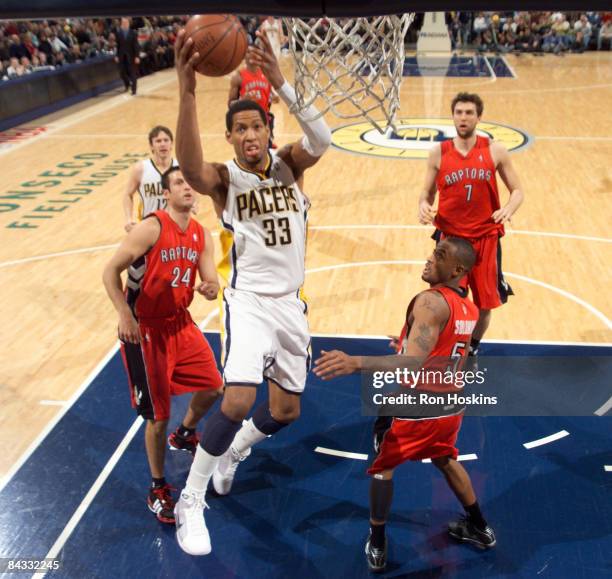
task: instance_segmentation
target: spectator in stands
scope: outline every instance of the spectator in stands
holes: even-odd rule
[[[485,17],[484,12],[479,12],[474,21],[474,37],[479,38],[483,32],[489,28],[489,25]]]
[[[15,58],[20,59],[24,56],[29,57],[30,53],[27,48],[23,43],[21,39],[17,34],[13,34],[10,38],[9,54],[11,58]]]
[[[46,54],[46,59],[49,63],[53,63],[53,48],[51,44],[48,39],[46,31],[42,31],[39,36],[39,41],[38,50],[40,54]]]
[[[9,79],[24,76],[22,75],[28,74],[29,71],[26,70],[17,57],[10,57],[10,64],[6,72]]]
[[[604,22],[599,30],[597,41],[597,50],[601,50],[607,40],[608,46],[608,50],[612,50],[612,19],[608,19],[608,20]]]
[[[573,29],[576,34],[575,41],[575,45],[578,41],[577,37],[579,32],[582,34],[582,42],[581,46],[583,50],[587,50],[592,34],[592,26],[587,18],[586,14],[582,14],[578,20],[574,24]]]

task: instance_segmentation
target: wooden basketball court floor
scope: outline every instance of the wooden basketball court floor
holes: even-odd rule
[[[140,80],[138,97],[113,92],[27,124],[45,129],[37,135],[1,146],[2,180],[0,187],[0,277],[2,285],[0,320],[3,359],[0,395],[0,475],[7,475],[109,351],[116,339],[116,316],[100,282],[103,267],[124,234],[121,198],[131,162],[148,155],[146,132],[156,124],[176,127],[178,97],[175,71],[165,71]],[[559,58],[507,57],[518,78],[404,78],[401,117],[428,118],[448,117],[450,100],[460,89],[478,92],[485,101],[484,120],[519,128],[534,140],[512,156],[527,197],[503,240],[504,268],[516,294],[508,305],[495,312],[487,338],[496,340],[610,344],[612,336],[610,297],[612,240],[608,230],[612,219],[612,53],[590,53]],[[306,291],[310,301],[310,327],[314,333],[337,335],[384,335],[399,331],[409,298],[422,287],[420,262],[432,251],[431,228],[418,225],[415,208],[425,173],[424,160],[374,158],[331,149],[320,163],[307,174],[305,188],[313,203],[308,244]],[[220,161],[233,157],[223,135],[228,79],[198,78],[199,121],[206,159]],[[281,105],[275,106],[277,142],[282,144],[299,135],[298,125]],[[208,318],[210,330],[217,327],[213,304],[196,297],[191,309],[196,320]],[[215,232],[218,228],[209,200],[202,200],[198,219]],[[331,127],[346,124],[328,116]]]

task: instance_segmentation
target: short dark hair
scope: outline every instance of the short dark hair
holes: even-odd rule
[[[470,242],[462,238],[452,237],[443,239],[455,248],[455,255],[460,264],[464,267],[466,272],[468,272],[472,269],[476,262],[477,257],[474,249]]]
[[[173,135],[170,129],[162,125],[158,125],[151,129],[148,135],[149,144],[152,145],[153,139],[157,137],[161,132],[165,133],[169,136],[171,141],[173,141]]]
[[[454,113],[454,110],[457,103],[462,102],[469,102],[475,104],[477,112],[478,117],[482,116],[484,108],[484,104],[482,100],[478,95],[474,93],[461,92],[456,95],[452,101],[451,106],[451,112]]]
[[[177,164],[176,166],[172,166],[167,170],[163,173],[161,180],[162,188],[164,190],[170,190],[170,180],[169,178],[172,173],[176,172],[181,170],[179,166]]]
[[[228,132],[231,132],[233,123],[233,117],[235,113],[250,110],[255,110],[259,113],[264,125],[268,126],[268,120],[267,115],[263,108],[259,104],[252,100],[248,99],[241,99],[233,102],[229,107],[226,114],[226,128]]]

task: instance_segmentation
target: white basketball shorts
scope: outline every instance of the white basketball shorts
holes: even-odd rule
[[[306,315],[306,303],[300,299],[297,292],[279,297],[264,296],[247,291],[226,288],[223,293],[222,327],[223,363],[223,374],[225,385],[259,385],[264,379],[270,380],[286,391],[298,394],[303,392],[311,362],[310,336]]]

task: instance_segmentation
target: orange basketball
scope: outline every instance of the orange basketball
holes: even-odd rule
[[[217,77],[225,75],[237,68],[244,58],[248,44],[247,35],[239,20],[233,15],[196,15],[189,19],[185,27],[185,40],[192,38],[194,45],[193,51],[199,53],[202,58],[196,68],[197,72],[207,76]]]

